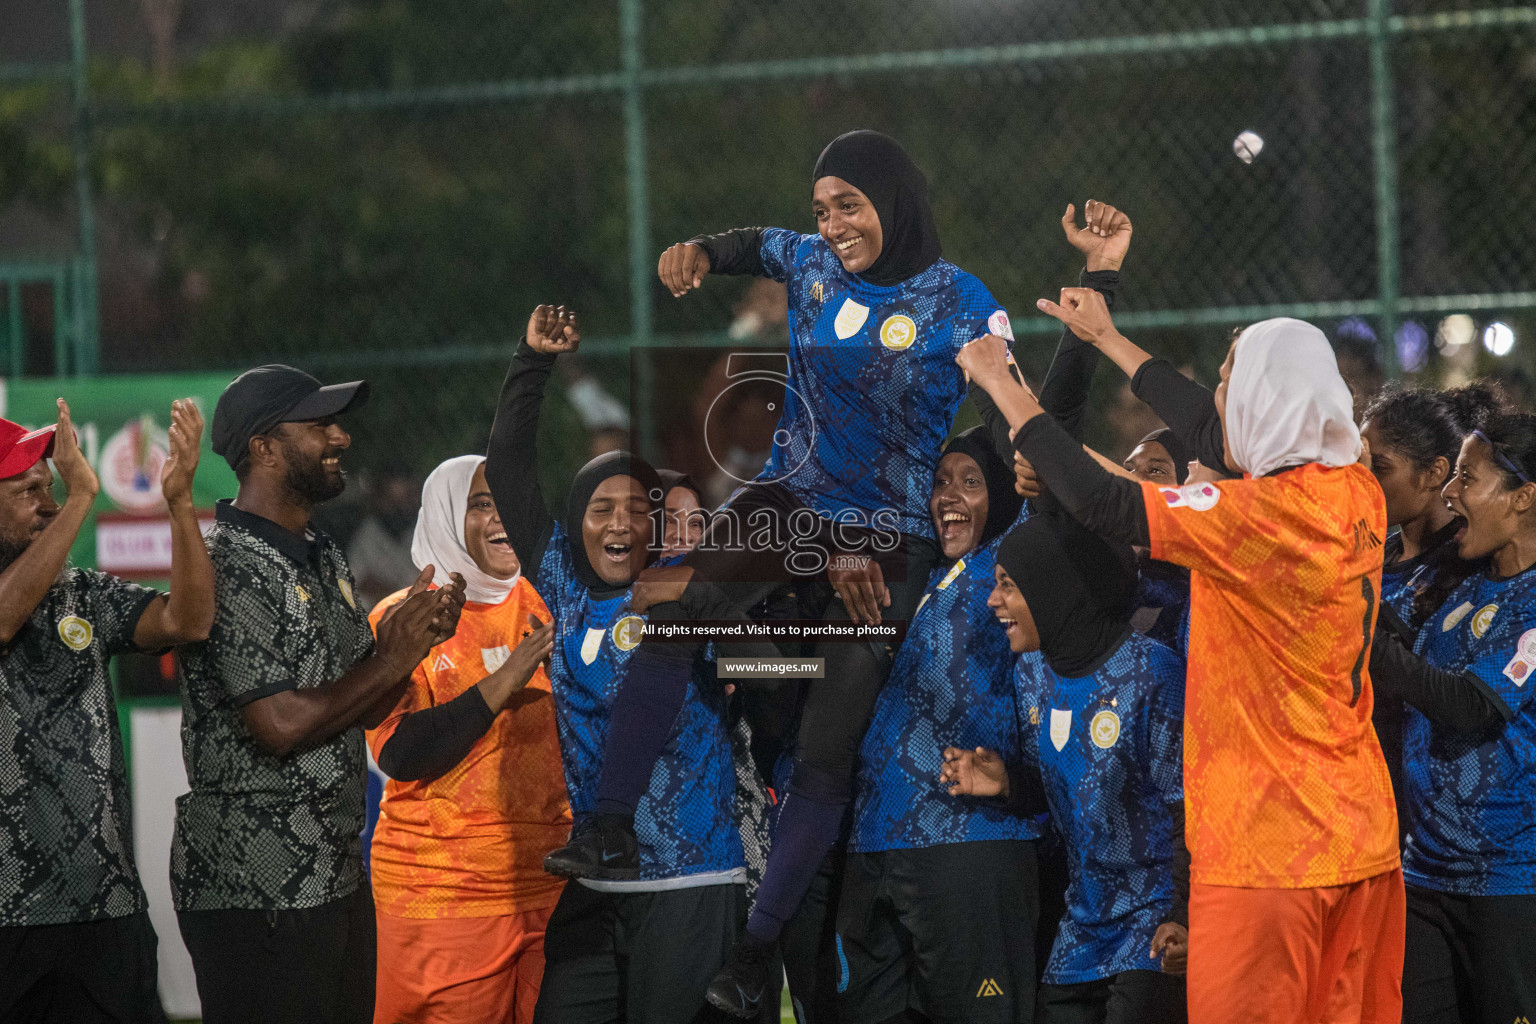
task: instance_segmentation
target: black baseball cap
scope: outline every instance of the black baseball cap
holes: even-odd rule
[[[236,469],[247,459],[249,439],[269,432],[280,423],[314,420],[342,414],[365,403],[371,390],[367,380],[325,386],[309,374],[288,365],[269,364],[246,371],[233,380],[221,394],[214,411],[211,435],[212,449]]]

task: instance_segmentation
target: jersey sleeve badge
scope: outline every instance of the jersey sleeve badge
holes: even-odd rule
[[[1523,687],[1533,670],[1536,670],[1536,628],[1525,632],[1518,641],[1515,655],[1503,670],[1503,674],[1519,687]]]
[[[1007,313],[1000,309],[991,314],[987,321],[988,333],[1003,338],[1010,342],[1016,341]]]
[[[1214,483],[1191,483],[1178,488],[1161,488],[1160,492],[1169,508],[1187,507],[1197,511],[1206,511],[1214,507],[1219,501],[1221,494],[1220,490]]]

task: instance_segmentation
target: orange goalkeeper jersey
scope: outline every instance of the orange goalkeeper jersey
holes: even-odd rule
[[[1399,864],[1396,816],[1388,770],[1371,722],[1373,696],[1367,667],[1379,596],[1386,521],[1383,494],[1370,472],[1360,465],[1331,469],[1315,463],[1267,477],[1171,488],[1142,484],[1153,557],[1192,569],[1184,754],[1187,838],[1194,880],[1211,885],[1294,888],[1339,886],[1390,870]]]
[[[526,688],[513,696],[460,764],[436,779],[413,782],[387,781],[371,852],[372,887],[379,912],[409,918],[487,917],[552,907],[564,883],[542,871],[543,856],[567,840],[571,823],[556,732],[553,700],[544,667],[538,668]],[[375,758],[406,714],[446,703],[482,681],[522,639],[529,612],[545,623],[551,615],[529,582],[521,578],[506,599],[496,606],[466,602],[454,637],[435,647],[413,673],[410,685],[384,723],[366,735]],[[375,628],[384,611],[406,595],[403,590],[381,601],[369,618]]]

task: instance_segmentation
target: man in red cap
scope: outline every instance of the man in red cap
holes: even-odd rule
[[[169,509],[173,542],[171,590],[169,595],[67,564],[67,556],[98,492],[98,479],[78,446],[65,401],[60,399],[57,425],[31,432],[0,419],[0,979],[0,1020],[139,1023],[165,1020],[156,990],[157,942],[133,859],[129,796],[116,708],[107,666],[112,655],[127,650],[154,651],[207,637],[214,615],[213,569],[194,512],[191,489],[204,422],[191,400],[175,401],[160,489]],[[68,493],[62,508],[53,498],[49,455]]]

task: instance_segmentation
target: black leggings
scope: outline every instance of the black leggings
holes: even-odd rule
[[[879,563],[892,603],[882,610],[882,621],[909,621],[942,554],[928,538],[830,522],[806,507],[780,484],[762,484],[745,488],[712,517],[701,544],[681,562],[695,572],[679,601],[661,603],[648,610],[650,623],[739,618],[748,610],[794,586],[825,585],[827,560],[840,554],[867,555]],[[683,658],[691,665],[705,643],[649,642],[636,653],[614,704],[597,809],[633,812],[685,697],[687,679],[675,668]],[[810,681],[798,735],[797,771],[804,764],[835,790],[827,798],[851,795],[856,754],[890,665],[890,649],[886,643],[818,641],[807,656],[824,659],[824,678]],[[824,619],[846,621],[850,617],[840,601],[828,602]],[[656,667],[670,661],[672,669]]]

